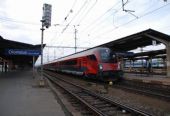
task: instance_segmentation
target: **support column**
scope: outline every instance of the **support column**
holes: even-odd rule
[[[7,62],[5,62],[5,72],[7,72]]]
[[[152,62],[153,56],[151,56],[150,59],[150,73],[153,73],[153,69]]]
[[[132,60],[130,58],[130,70],[129,70],[131,73],[132,69]]]
[[[166,48],[167,60],[167,77],[169,77],[170,79],[170,42],[168,42],[167,46],[166,44]]]
[[[166,58],[163,58],[163,71],[167,72],[165,71],[167,71],[167,67],[166,60],[167,62]]]
[[[136,70],[134,66],[134,64],[135,60],[133,58],[132,60],[132,68],[133,66],[132,72],[136,72]],[[135,69],[135,70],[134,71],[134,69]]]
[[[35,78],[35,64],[34,66],[35,62],[35,56],[33,56],[33,65],[32,63],[33,69],[33,78]]]
[[[4,72],[4,64],[5,64],[3,59],[2,62],[2,72]]]
[[[121,67],[120,65],[120,69],[124,71],[124,62],[123,57],[121,57],[120,61]]]

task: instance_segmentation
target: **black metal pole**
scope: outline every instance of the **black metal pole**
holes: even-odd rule
[[[43,79],[43,44],[44,30],[45,30],[43,25],[44,21],[45,20],[41,20],[42,24],[42,28],[40,29],[41,31],[41,76],[40,81],[44,80]]]
[[[77,35],[77,30],[75,26],[74,24],[75,32],[75,54],[77,50],[77,36],[76,33]]]

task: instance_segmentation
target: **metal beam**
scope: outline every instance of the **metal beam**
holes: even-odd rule
[[[75,49],[75,47],[65,46],[45,46],[48,48],[71,48]],[[89,49],[91,47],[77,47],[77,49]]]
[[[146,36],[150,38],[158,41],[164,44],[165,45],[167,45],[168,42],[167,41],[157,37],[153,36],[149,34],[143,34]]]

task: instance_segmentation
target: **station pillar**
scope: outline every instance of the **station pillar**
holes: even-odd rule
[[[3,63],[5,64],[5,72],[7,72],[7,62]]]
[[[168,42],[167,46],[166,44],[166,48],[167,60],[167,77],[170,78],[170,42]]]
[[[2,72],[4,72],[4,61],[2,59]]]

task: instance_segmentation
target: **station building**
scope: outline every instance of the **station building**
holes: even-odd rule
[[[4,39],[4,38],[0,36],[0,72],[5,72],[9,70],[22,69],[27,68],[31,68],[36,61],[40,54],[41,54],[40,49],[41,49],[41,45],[34,45],[18,42],[10,40]]]

